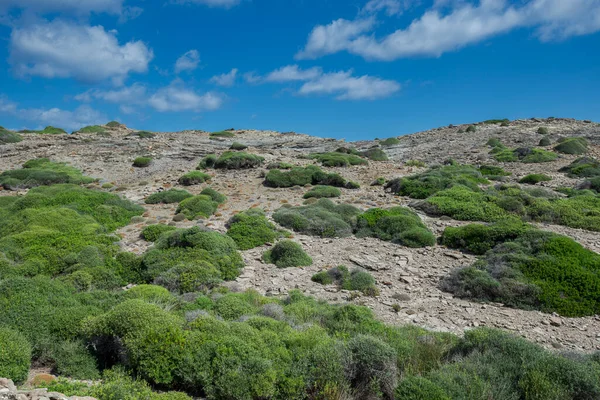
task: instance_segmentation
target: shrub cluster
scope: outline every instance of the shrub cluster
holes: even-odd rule
[[[86,126],[82,128],[75,132],[73,133],[100,133],[98,134],[106,133],[106,128],[102,126],[97,125],[93,125],[91,126]]]
[[[221,131],[213,132],[209,134],[210,138],[230,138],[235,137],[235,133],[232,131],[227,130],[225,131]]]
[[[129,136],[133,137],[137,137],[143,139],[150,139],[155,137],[155,134],[151,132],[147,131],[138,131],[130,134]]]
[[[274,162],[269,164],[265,167],[269,170],[276,169],[284,170],[288,170],[294,168],[294,165],[288,163],[282,162]]]
[[[407,208],[401,207],[394,207],[389,209],[384,209],[376,208],[370,209],[358,216],[355,230],[358,237],[375,237],[387,241],[392,241],[408,247],[423,247],[435,245],[436,238],[423,223],[417,214]]]
[[[569,165],[559,170],[562,172],[566,172],[569,176],[574,177],[584,177],[588,178],[600,176],[600,161],[597,160],[591,157],[580,157],[574,161]]]
[[[263,258],[265,262],[274,264],[280,268],[288,268],[293,267],[308,266],[312,265],[312,259],[303,249],[301,245],[290,240],[283,240],[276,243],[274,247],[263,254]]]
[[[23,140],[21,136],[17,133],[7,130],[4,128],[0,126],[0,145],[4,145],[5,144],[21,142]]]
[[[53,162],[46,158],[30,160],[23,164],[23,169],[3,171],[0,175],[0,184],[6,189],[11,190],[63,183],[80,184],[91,183],[95,179],[84,176],[79,170],[64,163]]]
[[[552,177],[545,174],[530,174],[525,176],[519,180],[519,183],[526,184],[536,184],[541,182],[550,181],[552,180]]]
[[[239,142],[235,142],[230,146],[230,150],[238,151],[242,151],[247,149],[249,147]]]
[[[147,167],[151,164],[152,160],[152,158],[150,157],[138,157],[134,159],[133,164],[134,167],[143,168]]]
[[[316,166],[308,166],[306,167],[295,167],[290,170],[285,172],[275,169],[269,171],[265,178],[264,186],[279,188],[286,188],[295,186],[316,185],[323,185],[339,187],[346,187],[347,181],[338,174],[332,173],[326,173]]]
[[[379,144],[382,146],[387,147],[399,144],[400,142],[400,140],[399,139],[395,137],[391,137],[380,141]]]
[[[260,166],[263,162],[265,158],[244,152],[228,151],[216,159],[210,155],[204,158],[200,165],[205,167],[212,167],[218,169],[248,169]]]
[[[543,149],[525,147],[512,150],[504,147],[494,147],[492,151],[495,160],[501,162],[515,162],[519,161],[525,163],[541,163],[554,161],[558,156],[557,154]]]
[[[114,121],[114,120],[107,123],[106,126],[110,128],[116,128],[123,127],[124,125],[117,121]]]
[[[210,168],[213,168],[218,158],[215,154],[208,154],[202,159],[196,169],[198,170]]]
[[[554,147],[554,150],[561,153],[568,154],[577,155],[581,155],[587,153],[588,149],[588,143],[586,139],[581,137],[574,137],[572,138],[562,138],[558,140],[558,145]]]
[[[268,221],[263,211],[259,209],[253,208],[243,212],[239,213],[233,216],[227,224],[228,228],[227,235],[231,237],[236,243],[240,250],[248,250],[272,242],[286,234],[286,233],[277,229],[275,225]]]
[[[143,229],[141,233],[141,237],[145,240],[150,242],[154,242],[158,240],[162,234],[166,232],[170,232],[176,230],[176,227],[163,224],[156,224],[147,226]]]
[[[458,228],[447,228],[442,237],[442,243],[452,247],[464,249],[483,255],[474,265],[454,271],[451,275],[442,282],[442,288],[453,293],[457,296],[485,301],[497,301],[513,307],[542,310],[546,312],[556,312],[566,316],[582,316],[598,314],[600,310],[600,255],[588,250],[570,238],[532,228],[517,221],[508,221],[487,226],[483,225],[470,225]]]
[[[177,189],[171,189],[152,194],[145,199],[145,204],[157,204],[161,203],[166,204],[178,203],[188,198],[193,197],[193,195],[185,190]]]
[[[64,129],[51,126],[47,126],[42,130],[22,130],[18,132],[21,133],[26,133],[45,134],[67,134],[67,133]]]
[[[219,205],[224,203],[227,200],[225,196],[209,188],[203,190],[200,195],[187,198],[180,202],[176,212],[183,215],[190,220],[196,219],[197,217],[207,218],[215,213]]]
[[[310,198],[332,198],[341,196],[341,192],[338,188],[331,186],[317,185],[310,190],[304,194],[303,198],[307,199]]]
[[[188,186],[197,185],[205,182],[210,180],[211,176],[207,174],[200,171],[192,171],[185,174],[178,179],[178,183],[184,186]]]
[[[510,120],[505,118],[506,119],[492,119],[483,121],[484,124],[501,124],[502,126],[506,126],[509,124]]]
[[[358,155],[341,152],[337,152],[323,153],[316,153],[310,154],[310,158],[312,158],[320,162],[323,166],[332,167],[345,167],[353,165],[365,165],[369,163]]]
[[[31,362],[31,347],[26,338],[17,331],[0,326],[0,376],[14,381],[20,383],[26,380],[28,375]]]
[[[355,269],[350,272],[345,266],[341,265],[318,273],[312,276],[311,280],[321,284],[326,285],[335,283],[340,289],[355,291],[359,291],[368,296],[376,296],[380,293],[376,285],[375,279],[367,272],[361,269]]]
[[[378,147],[374,147],[367,150],[361,152],[360,155],[374,161],[385,161],[389,160],[387,155],[383,150]]]

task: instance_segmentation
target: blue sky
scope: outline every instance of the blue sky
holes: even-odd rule
[[[15,129],[60,126],[70,130],[115,119],[132,127],[155,131],[202,129],[212,131],[234,127],[291,131],[350,140],[398,135],[449,124],[465,123],[494,118],[565,117],[599,120],[600,103],[600,0],[287,0],[0,0],[0,125]]]

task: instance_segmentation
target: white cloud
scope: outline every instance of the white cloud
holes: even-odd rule
[[[337,100],[373,100],[387,97],[400,90],[401,88],[400,84],[392,80],[384,80],[366,75],[358,77],[352,77],[352,71],[341,71],[332,73],[324,74],[318,78],[307,82],[299,89],[298,93],[302,95],[323,94],[335,94]]]
[[[17,104],[4,98],[0,97],[0,113],[10,115],[21,120],[28,121],[37,125],[44,126],[50,125],[67,129],[68,130],[76,130],[84,126],[91,125],[102,124],[106,122],[107,118],[101,113],[87,105],[80,106],[73,111],[56,108],[19,108]]]
[[[268,74],[264,79],[265,81],[270,82],[280,82],[299,81],[303,81],[307,80],[314,79],[322,75],[323,72],[321,68],[315,67],[308,69],[304,70],[300,69],[298,65],[289,65],[280,68]]]
[[[224,8],[228,9],[240,4],[241,0],[173,0],[173,3],[180,4],[194,4],[205,5],[211,7],[220,8]]]
[[[522,27],[533,27],[540,39],[545,41],[592,33],[600,30],[600,0],[531,0],[518,7],[511,5],[505,0],[480,0],[478,4],[466,2],[439,2],[404,29],[400,29],[382,38],[376,38],[371,32],[376,26],[374,19],[337,20],[325,26],[318,26],[313,29],[303,50],[297,54],[297,58],[314,58],[343,51],[358,55],[368,59],[389,61],[404,57],[421,56],[437,56]],[[382,1],[377,3],[368,2],[375,12],[377,4],[389,3]]]
[[[179,73],[183,71],[192,71],[197,68],[200,61],[200,56],[198,50],[192,49],[185,53],[180,57],[177,60],[175,64],[175,72]]]
[[[221,86],[228,87],[233,86],[235,82],[237,77],[238,69],[234,68],[228,73],[226,73],[212,77],[210,81],[215,84]]]
[[[145,86],[139,83],[136,83],[130,86],[126,86],[115,90],[107,90],[91,89],[74,97],[77,101],[88,102],[97,99],[112,103],[118,104],[139,105],[144,104],[147,100],[147,90]]]
[[[370,0],[364,7],[362,10],[363,13],[375,13],[385,11],[386,15],[389,16],[399,15],[406,9],[410,6],[411,2],[410,0]]]
[[[133,41],[120,45],[114,31],[107,32],[102,26],[86,26],[60,20],[49,22],[45,21],[13,30],[10,39],[10,62],[16,74],[21,77],[40,76],[48,78],[61,77],[72,77],[81,81],[94,82],[111,79],[118,84],[122,83],[129,73],[147,71],[148,63],[153,59],[153,52],[142,41]]]
[[[186,88],[179,82],[174,82],[170,85],[160,89],[148,99],[148,103],[151,107],[160,112],[169,112],[190,111],[197,112],[215,110],[221,107],[223,100],[220,95],[210,92],[201,95],[192,90]]]
[[[19,9],[41,13],[60,12],[65,12],[75,14],[88,14],[92,12],[99,13],[106,13],[120,15],[124,9],[123,4],[124,0],[2,0],[0,3],[0,11],[15,9]]]
[[[260,83],[262,77],[261,77],[254,71],[250,72],[248,72],[243,75],[244,79],[247,83],[254,84]]]

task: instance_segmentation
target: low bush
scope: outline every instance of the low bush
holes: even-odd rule
[[[0,127],[0,145],[4,145],[5,144],[21,142],[23,140],[21,136],[17,133],[4,129],[5,128]]]
[[[495,138],[490,138],[486,144],[488,146],[493,148],[498,147],[503,147],[503,145],[499,139]]]
[[[77,184],[85,184],[93,182],[93,178],[82,175],[81,171],[64,163],[53,162],[46,158],[30,160],[23,164],[23,169],[5,171],[0,174],[0,184],[6,189],[11,190],[64,183]]]
[[[265,177],[265,186],[279,188],[286,188],[295,186],[316,185],[323,185],[339,187],[345,187],[347,181],[339,175],[334,173],[326,173],[316,166],[308,166],[306,167],[297,167],[285,172],[278,170],[270,170]]]
[[[371,183],[371,186],[384,186],[386,182],[386,179],[382,177],[379,177]]]
[[[475,127],[477,126],[471,125],[466,128],[465,132],[469,133],[476,132],[477,128]]]
[[[458,228],[448,228],[442,237],[442,243],[454,247],[465,248],[482,255],[487,250],[484,256],[472,266],[457,270],[442,282],[442,288],[453,293],[457,296],[485,301],[501,302],[513,307],[542,310],[546,312],[555,312],[567,316],[581,316],[597,314],[600,310],[600,256],[584,248],[570,238],[524,226],[514,222],[490,225],[474,225]]]
[[[566,172],[569,176],[574,177],[593,177],[600,176],[600,161],[597,160],[591,157],[580,157],[574,161],[569,165],[560,169],[561,172]]]
[[[92,354],[86,347],[84,343],[80,341],[64,341],[53,346],[52,352],[52,356],[54,363],[54,372],[59,375],[81,380],[90,380],[99,379],[100,375],[95,358]]]
[[[282,162],[275,162],[267,165],[266,168],[269,170],[275,169],[288,170],[294,168],[294,165],[288,163]]]
[[[208,135],[212,138],[230,138],[235,137],[235,133],[232,131],[216,131],[218,132],[213,132]]]
[[[209,181],[212,177],[209,175],[200,171],[192,171],[182,176],[178,179],[178,183],[184,186],[188,186],[197,185]]]
[[[235,142],[230,146],[230,150],[238,151],[242,151],[247,149],[249,147],[239,142]]]
[[[544,137],[539,141],[538,146],[542,147],[546,147],[551,145],[552,142],[551,142],[550,138],[546,137]]]
[[[233,216],[229,221],[227,235],[231,237],[236,243],[240,250],[248,250],[272,242],[286,234],[277,229],[275,225],[268,221],[262,210],[253,208],[244,212],[239,213]]]
[[[375,147],[361,152],[360,155],[374,161],[387,161],[388,157],[386,153],[378,147]]]
[[[93,126],[88,126],[81,128],[77,131],[74,133],[104,133],[106,132],[106,128],[102,126],[96,125],[91,125]]]
[[[199,193],[202,195],[208,196],[215,202],[219,204],[223,204],[227,201],[227,197],[224,195],[213,189],[209,187],[204,189]]]
[[[356,182],[352,181],[348,181],[344,186],[346,189],[355,190],[360,188],[360,184]]]
[[[51,126],[47,126],[42,130],[23,130],[18,132],[21,133],[27,133],[46,134],[67,134],[67,133],[64,129]]]
[[[207,218],[214,214],[218,207],[219,203],[215,202],[209,195],[198,195],[185,199],[179,203],[176,213],[185,215],[186,219],[192,220],[198,218],[198,217]]]
[[[391,137],[380,141],[379,144],[382,146],[387,147],[396,145],[400,143],[400,141],[399,139],[395,137]]]
[[[107,123],[106,126],[110,128],[119,128],[125,126],[119,122],[114,120]]]
[[[536,184],[542,182],[551,181],[553,177],[543,174],[529,174],[519,180],[519,183],[526,184]]]
[[[381,240],[392,241],[408,247],[420,247],[431,246],[435,244],[435,237],[422,222],[418,215],[409,209],[402,207],[395,207],[388,209],[373,208],[359,215],[356,223],[357,236],[362,237],[368,236],[380,238]]]
[[[531,148],[527,147],[525,148],[519,148],[512,150],[504,148],[494,154],[494,158],[496,161],[503,162],[515,162],[520,161],[524,163],[540,163],[554,161],[558,156],[557,154],[543,149]]]
[[[293,267],[308,266],[312,265],[312,259],[303,249],[301,245],[290,240],[281,240],[271,249],[263,254],[263,258],[265,262],[273,264],[280,268],[288,268]]]
[[[10,379],[18,383],[25,381],[28,375],[31,362],[31,347],[26,338],[17,331],[0,326],[0,376]]]
[[[356,155],[338,152],[331,152],[329,153],[316,153],[310,154],[310,158],[314,159],[321,163],[323,166],[332,167],[345,167],[353,165],[365,165],[369,163],[366,160]]]
[[[185,199],[192,197],[193,195],[185,190],[177,189],[171,189],[152,194],[145,199],[145,204],[157,204],[161,203],[166,204],[178,203]]]
[[[170,232],[176,229],[174,226],[172,226],[161,224],[151,225],[147,226],[143,229],[141,233],[141,237],[145,240],[150,242],[154,242],[158,240],[161,235],[166,232]]]
[[[332,198],[341,196],[341,192],[337,187],[318,185],[311,189],[311,190],[304,194],[303,198],[307,199],[310,198]]]
[[[486,179],[493,180],[501,180],[503,177],[512,175],[511,173],[506,171],[500,167],[488,165],[481,165],[478,169]]]
[[[548,128],[544,127],[539,127],[537,131],[538,134],[547,135],[549,132]]]
[[[148,157],[138,157],[134,160],[133,165],[135,167],[142,168],[147,167],[151,164],[152,160],[152,158]]]
[[[265,158],[244,152],[235,152],[227,151],[220,156],[214,163],[214,168],[219,169],[245,169],[254,168],[260,166],[263,162]]]
[[[196,169],[200,170],[201,169],[213,168],[218,158],[215,154],[209,154],[203,158]]]
[[[581,137],[576,137],[572,138],[562,138],[558,140],[559,144],[553,148],[554,150],[561,153],[575,155],[581,155],[587,153],[588,149],[588,143],[586,139]]]
[[[143,139],[150,139],[155,137],[156,136],[154,133],[147,131],[138,131],[130,134],[129,136],[136,137]]]
[[[376,285],[375,279],[367,272],[360,269],[356,269],[351,272],[344,266],[342,265],[337,267],[322,271],[312,276],[311,280],[324,285],[335,283],[341,289],[355,291],[359,291],[368,296],[376,296],[380,293]]]

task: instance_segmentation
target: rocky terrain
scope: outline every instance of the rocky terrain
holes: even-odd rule
[[[438,288],[439,280],[455,268],[473,263],[474,257],[438,245],[426,248],[414,249],[372,238],[323,239],[301,235],[293,235],[315,261],[311,267],[279,269],[262,261],[261,256],[267,246],[242,252],[246,267],[238,280],[226,284],[233,290],[252,288],[269,296],[281,296],[296,288],[317,298],[335,302],[351,302],[368,306],[384,321],[395,324],[414,324],[434,330],[460,333],[472,327],[487,326],[509,330],[550,348],[591,352],[600,349],[600,316],[569,318],[505,307],[501,304],[484,304],[458,299]],[[277,161],[300,165],[314,164],[313,160],[301,157],[309,153],[333,151],[341,146],[354,146],[361,151],[374,145],[375,141],[362,141],[349,144],[339,140],[325,139],[300,134],[250,130],[234,130],[235,138],[210,138],[208,131],[158,132],[152,139],[129,136],[136,130],[120,127],[103,134],[46,135],[24,134],[22,142],[0,146],[0,171],[18,168],[27,160],[40,157],[70,163],[87,175],[99,179],[97,187],[109,182],[114,185],[110,190],[143,205],[147,210],[143,220],[120,230],[122,249],[141,254],[152,244],[140,239],[140,231],[148,224],[166,222],[183,228],[201,224],[225,233],[225,224],[234,213],[256,207],[264,209],[269,216],[283,204],[302,205],[305,188],[275,189],[263,186],[264,169],[234,170],[210,170],[213,182],[185,188],[195,195],[209,185],[229,198],[214,216],[202,221],[173,221],[176,205],[144,205],[143,201],[148,195],[177,186],[178,177],[195,169],[203,155],[224,152],[235,141],[249,146],[248,152],[264,156],[266,164]],[[380,186],[369,185],[379,177],[390,179],[410,175],[425,169],[405,165],[406,161],[419,160],[430,166],[452,157],[459,163],[501,165],[513,175],[506,179],[514,183],[527,174],[542,173],[552,176],[554,180],[540,184],[547,187],[576,186],[580,181],[557,171],[578,157],[562,154],[556,161],[538,164],[498,163],[491,159],[487,143],[490,138],[498,138],[508,147],[537,146],[542,135],[536,133],[540,126],[547,127],[553,143],[561,137],[582,136],[590,142],[589,156],[600,158],[600,126],[594,123],[569,119],[530,120],[511,121],[506,127],[495,124],[478,124],[476,132],[463,132],[468,125],[444,127],[400,137],[400,143],[384,148],[390,160],[343,168],[325,168],[361,184],[361,189],[344,191],[338,201],[352,204],[362,209],[410,204],[412,200],[388,193]],[[363,267],[375,277],[380,293],[377,297],[354,297],[350,292],[312,282],[311,276],[324,268],[341,264]],[[600,234],[593,232],[552,225],[540,225],[539,228],[569,236],[591,250],[600,253]],[[433,218],[421,215],[426,225],[438,236],[446,227],[466,224],[446,218]],[[132,168],[132,160],[139,156],[150,156],[154,160],[148,168]],[[4,194],[23,196],[23,190]]]

